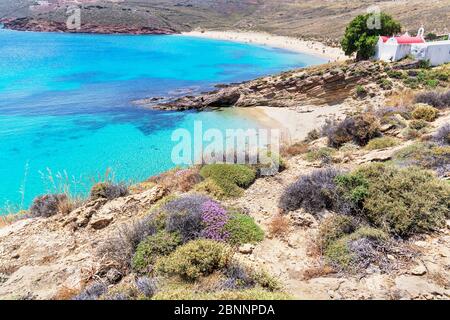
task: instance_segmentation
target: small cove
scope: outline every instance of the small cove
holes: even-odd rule
[[[21,32],[0,30],[0,178],[0,207],[26,208],[35,196],[49,192],[57,192],[62,184],[69,184],[73,193],[85,193],[96,179],[110,169],[116,180],[135,182],[172,168],[170,154],[174,144],[171,140],[171,133],[178,128],[193,130],[193,121],[202,120],[205,128],[231,129],[236,128],[256,128],[262,125],[257,120],[231,109],[207,112],[171,112],[150,110],[136,106],[132,102],[143,98],[173,96],[183,92],[192,93],[212,89],[215,84],[237,82],[294,68],[323,63],[324,59],[261,46],[174,35],[168,36],[93,35]]]

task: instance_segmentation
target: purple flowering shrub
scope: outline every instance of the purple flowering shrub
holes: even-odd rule
[[[167,203],[162,209],[167,213],[166,228],[167,232],[178,232],[181,236],[184,243],[199,237],[203,229],[202,212],[202,205],[211,199],[209,197],[200,195],[188,195],[176,199]]]
[[[225,230],[225,226],[229,220],[229,216],[227,211],[218,203],[211,200],[204,203],[201,208],[202,212],[202,221],[204,225],[204,228],[201,233],[201,237],[208,239],[219,241],[227,241],[229,237],[229,233]]]
[[[184,243],[198,238],[202,238],[220,241],[227,241],[229,237],[229,233],[224,229],[229,220],[229,214],[225,208],[219,203],[206,196],[200,195],[188,195],[174,200],[166,204],[163,209],[167,215],[166,224],[166,230],[169,232],[178,232],[181,236]]]

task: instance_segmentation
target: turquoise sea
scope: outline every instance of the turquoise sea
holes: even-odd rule
[[[232,109],[212,112],[165,112],[145,109],[132,104],[134,100],[151,97],[164,97],[209,90],[216,84],[242,81],[292,68],[324,63],[321,58],[260,46],[174,35],[170,36],[95,35],[23,32],[0,30],[0,208],[26,208],[37,195],[49,192],[56,192],[60,185],[68,183],[73,193],[84,192],[110,168],[115,179],[129,182],[138,181],[173,167],[170,157],[172,148],[171,133],[175,128],[193,129],[194,120],[202,120],[205,128],[214,127],[223,130],[230,128],[247,128],[261,126],[253,119],[235,114]]]

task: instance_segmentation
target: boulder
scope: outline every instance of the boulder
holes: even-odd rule
[[[241,254],[251,254],[255,248],[256,247],[252,244],[243,244],[245,245],[241,245],[238,250]]]

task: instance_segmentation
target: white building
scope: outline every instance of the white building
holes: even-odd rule
[[[419,31],[417,36],[413,37],[406,33],[404,35],[395,37],[380,36],[376,47],[375,59],[379,60],[388,61],[397,61],[402,59],[409,55],[413,56],[419,60],[429,60],[431,65],[435,66],[450,62],[450,40],[444,41],[440,41],[426,42],[423,36],[424,32],[423,27]]]
[[[437,66],[446,63],[450,63],[450,40],[445,41],[440,41],[428,42],[424,44],[414,44],[411,49],[411,53],[416,59],[421,60],[428,60],[432,66]]]

